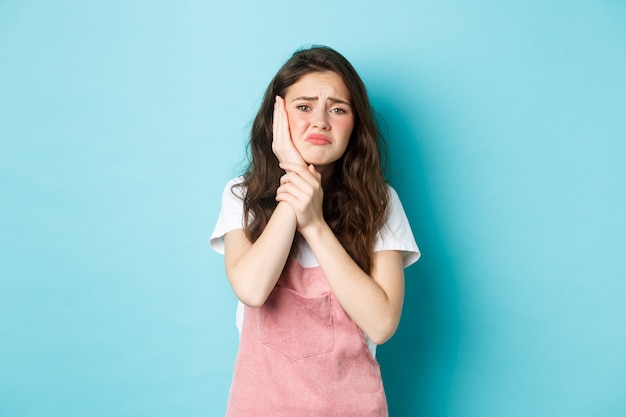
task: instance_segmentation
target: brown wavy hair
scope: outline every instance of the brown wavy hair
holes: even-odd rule
[[[362,80],[347,59],[331,48],[324,46],[315,46],[310,48],[298,50],[279,70],[268,86],[252,126],[249,144],[249,166],[240,185],[246,190],[244,201],[244,231],[249,241],[256,241],[266,226],[277,204],[275,197],[277,188],[284,173],[278,166],[278,160],[272,150],[272,125],[275,96],[285,97],[288,88],[309,73],[331,71],[339,74],[349,91],[354,115],[354,127],[345,153],[335,164],[333,175],[324,191],[323,213],[325,219],[343,246],[356,263],[367,273],[371,272],[375,236],[385,222],[389,197],[384,172],[383,151],[386,144],[380,133]]]

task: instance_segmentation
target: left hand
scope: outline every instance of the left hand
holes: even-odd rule
[[[276,200],[280,202],[283,201],[289,204],[295,212],[297,220],[297,229],[301,234],[305,234],[306,229],[324,222],[323,213],[323,191],[321,183],[322,177],[312,164],[307,166],[289,162],[284,162],[279,165],[288,173],[282,176],[279,188],[277,189]]]

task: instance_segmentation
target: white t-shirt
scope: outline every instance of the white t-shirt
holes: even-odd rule
[[[392,187],[388,185],[389,195],[389,202],[386,223],[376,235],[374,245],[374,252],[386,250],[396,250],[402,252],[404,268],[419,260],[420,252],[414,238],[407,218],[398,196]],[[245,190],[241,187],[231,188],[236,184],[243,182],[243,177],[237,177],[229,181],[226,185],[223,192],[221,209],[215,226],[210,239],[210,245],[217,253],[224,254],[224,236],[230,231],[243,228],[243,197]],[[304,267],[314,267],[319,265],[313,253],[304,239],[298,239],[297,261]],[[236,316],[237,329],[241,332],[243,320],[243,304],[239,301]],[[374,357],[376,345],[366,337],[371,352]]]

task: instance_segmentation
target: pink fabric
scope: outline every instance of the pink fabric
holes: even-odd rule
[[[304,268],[295,262],[290,262],[264,305],[259,308],[245,307],[244,321],[227,410],[227,417],[258,417],[262,416],[283,417],[388,417],[387,405],[378,364],[369,352],[363,333],[347,315],[331,292],[320,267]]]

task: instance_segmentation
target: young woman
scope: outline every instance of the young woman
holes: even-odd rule
[[[240,301],[237,315],[240,340],[226,416],[238,417],[323,416],[387,417],[387,406],[379,368],[375,358],[375,347],[389,339],[396,330],[401,314],[404,292],[404,268],[419,259],[419,252],[397,194],[386,182],[381,164],[380,137],[363,83],[351,64],[340,54],[328,47],[315,47],[298,51],[283,65],[269,85],[252,127],[250,143],[250,164],[244,175],[229,182],[224,191],[221,211],[211,238],[212,248],[225,255],[226,273],[235,294]]]

